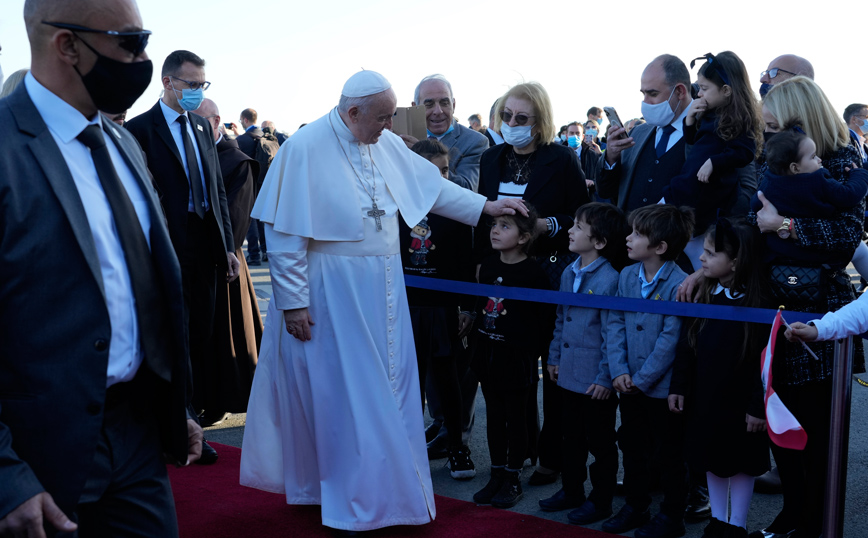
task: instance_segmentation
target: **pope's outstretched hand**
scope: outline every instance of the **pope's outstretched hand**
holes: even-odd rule
[[[518,198],[505,198],[494,201],[486,201],[482,212],[490,216],[513,215],[520,212],[524,217],[528,215],[527,209],[523,201]]]

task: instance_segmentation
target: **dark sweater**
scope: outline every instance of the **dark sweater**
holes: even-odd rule
[[[672,178],[669,184],[662,192],[667,203],[679,206],[689,206],[696,210],[696,222],[695,235],[699,235],[717,218],[719,210],[728,208],[734,204],[737,196],[738,186],[737,169],[749,165],[754,159],[756,147],[755,141],[745,133],[729,141],[725,141],[716,134],[718,122],[717,115],[712,111],[705,114],[700,122],[690,126],[684,125],[684,138],[689,147],[686,152],[686,158],[680,174]],[[697,178],[698,170],[711,158],[713,169],[708,183],[702,183]]]
[[[837,182],[826,168],[822,168],[812,173],[780,176],[766,170],[759,188],[769,202],[775,206],[779,214],[794,218],[835,218],[841,210],[851,209],[859,204],[868,192],[868,171],[858,168],[851,170],[847,182]],[[751,198],[751,210],[757,212],[763,207],[756,194]]]

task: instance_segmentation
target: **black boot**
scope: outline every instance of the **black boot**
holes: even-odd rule
[[[491,500],[492,506],[499,508],[510,508],[516,505],[523,495],[520,480],[521,470],[514,471],[510,470],[505,470],[505,479],[502,486],[495,496]]]
[[[491,468],[491,476],[487,484],[480,490],[473,495],[473,501],[478,504],[489,504],[492,502],[492,498],[497,494],[503,485],[506,478],[506,469],[502,468]]]

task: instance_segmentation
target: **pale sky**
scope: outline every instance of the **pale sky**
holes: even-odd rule
[[[456,117],[466,126],[469,114],[480,112],[485,118],[493,101],[518,81],[539,81],[551,94],[557,126],[583,119],[590,106],[614,106],[624,121],[640,115],[639,78],[645,66],[657,55],[671,52],[686,62],[705,53],[732,50],[742,58],[757,92],[760,74],[774,57],[787,52],[803,56],[814,63],[816,78],[840,114],[849,103],[868,101],[868,76],[864,69],[864,6],[862,2],[833,0],[818,2],[743,0],[690,3],[622,1],[494,1],[468,0],[444,2],[405,0],[305,0],[242,2],[235,0],[138,0],[145,28],[154,31],[147,51],[156,66],[153,82],[127,115],[132,117],[150,108],[160,96],[159,70],[165,57],[176,48],[193,51],[206,60],[206,76],[213,84],[205,95],[218,103],[224,121],[237,121],[241,109],[252,107],[287,133],[323,115],[336,104],[345,79],[362,68],[378,71],[391,81],[401,107],[410,105],[417,82],[426,75],[440,72],[451,81],[456,99]],[[29,49],[22,17],[23,0],[0,0],[0,66],[6,76],[30,65]]]

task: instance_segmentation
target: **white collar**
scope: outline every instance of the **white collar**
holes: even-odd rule
[[[46,88],[33,77],[32,73],[28,72],[24,80],[25,86],[30,98],[46,125],[65,145],[73,140],[89,125],[94,124],[102,128],[101,116],[98,112],[92,120],[89,120],[74,107]]]
[[[189,124],[189,118],[186,111],[183,113],[179,113],[171,108],[167,105],[160,98],[159,102],[161,107],[162,112],[167,123],[170,126],[177,121],[178,117],[183,116],[187,117]]]
[[[684,119],[687,115],[694,101],[692,99],[691,102],[687,105],[682,113],[671,123],[672,127],[682,135],[683,135],[684,123]],[[662,129],[662,127],[658,127],[658,129]]]
[[[726,297],[730,299],[735,300],[742,298],[745,294],[734,292],[729,288],[727,288],[718,283],[716,287],[711,294],[716,295],[724,291]]]
[[[337,135],[341,138],[351,143],[355,143],[359,141],[347,126],[337,109],[335,106],[329,114],[328,120]]]

